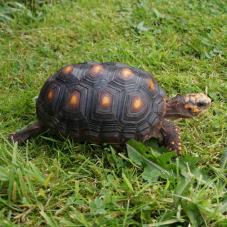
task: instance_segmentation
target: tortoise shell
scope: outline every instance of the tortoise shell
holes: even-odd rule
[[[154,132],[159,130],[165,113],[164,91],[158,86],[157,82],[151,74],[124,64],[114,63],[102,63],[90,62],[65,66],[47,80],[41,90],[37,101],[36,108],[38,119],[48,128],[53,132],[73,139],[79,142],[104,143],[114,143],[121,144],[130,139],[135,139],[140,141],[144,141],[152,136]]]

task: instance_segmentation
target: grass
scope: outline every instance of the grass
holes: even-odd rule
[[[226,56],[225,23],[227,19],[225,2],[221,0],[205,1],[166,1],[135,1],[94,1],[83,0],[79,1],[63,1],[59,3],[40,6],[35,10],[24,5],[14,13],[4,10],[10,5],[0,2],[0,96],[0,226],[167,226],[220,226],[227,226],[226,218],[227,212],[226,180],[227,154],[226,140],[227,134],[226,115],[227,111]],[[35,99],[44,81],[53,73],[66,64],[88,61],[90,60],[123,62],[153,72],[160,84],[170,96],[192,92],[207,92],[213,101],[212,106],[208,112],[199,118],[188,121],[176,122],[181,126],[184,156],[176,158],[174,153],[158,147],[155,140],[145,144],[132,141],[128,142],[127,150],[116,150],[107,145],[78,144],[67,141],[61,141],[44,135],[31,140],[24,146],[11,145],[7,140],[7,135],[16,129],[23,127],[35,119]]]

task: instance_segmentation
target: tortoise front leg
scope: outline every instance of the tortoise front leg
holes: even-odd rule
[[[34,122],[34,123],[25,128],[24,128],[9,135],[9,139],[13,142],[23,143],[28,139],[32,137],[34,137],[38,135],[44,131],[45,131],[45,129],[43,125],[39,122]]]
[[[173,151],[176,151],[179,156],[181,153],[181,147],[180,136],[179,131],[177,127],[174,123],[170,121],[165,119],[163,122],[162,127],[160,131],[163,139],[164,146],[165,146],[169,149]]]

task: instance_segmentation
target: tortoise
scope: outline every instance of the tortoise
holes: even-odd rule
[[[187,118],[191,118],[198,115],[207,110],[211,103],[211,99],[206,95],[202,93],[193,93],[184,95],[178,95],[172,98],[168,98],[163,90],[158,84],[152,74],[125,64],[109,62],[100,63],[96,62],[88,62],[76,64],[66,65],[48,79],[42,87],[36,103],[37,121],[25,128],[10,135],[10,139],[14,142],[22,143],[31,137],[33,137],[47,130],[57,135],[69,138],[80,143],[86,142],[93,143],[125,144],[129,139],[134,139],[138,141],[145,141],[153,137],[159,139],[165,147],[180,154],[181,150],[180,134],[178,128],[171,119]]]

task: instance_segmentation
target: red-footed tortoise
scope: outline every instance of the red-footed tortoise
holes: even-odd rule
[[[169,119],[184,118],[190,118],[198,115],[208,109],[211,103],[210,98],[201,93],[196,93],[188,94],[184,96],[178,95],[172,98],[166,97],[165,92],[159,87],[157,82],[151,74],[141,70],[124,64],[107,62],[105,63],[90,62],[86,63],[68,65],[61,69],[47,80],[41,90],[36,105],[36,109],[38,121],[24,129],[10,135],[10,139],[14,142],[21,143],[31,137],[35,136],[48,129],[53,133],[67,137],[79,142],[99,143],[122,144],[126,143],[130,139],[134,139],[140,141],[145,141],[152,137],[158,138],[168,148],[175,151],[179,154],[181,150],[180,136],[176,125]]]

